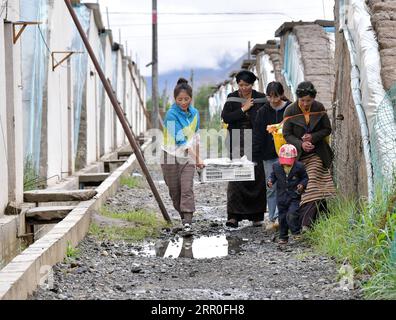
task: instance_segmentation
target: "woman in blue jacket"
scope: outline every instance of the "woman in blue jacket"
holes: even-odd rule
[[[203,163],[199,154],[199,132],[200,120],[198,110],[191,105],[192,99],[192,89],[187,80],[180,78],[174,90],[175,103],[171,107],[166,114],[164,122],[164,133],[163,156],[161,160],[161,166],[165,182],[169,189],[169,193],[175,209],[180,215],[182,220],[184,231],[191,231],[191,226],[193,215],[195,211],[195,202],[193,188],[193,180],[196,167],[203,168]]]

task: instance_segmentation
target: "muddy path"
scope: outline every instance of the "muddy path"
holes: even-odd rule
[[[291,242],[286,246],[279,246],[274,240],[274,233],[268,233],[260,227],[254,227],[246,220],[236,231],[223,227],[226,220],[226,184],[200,184],[196,176],[195,187],[197,211],[193,220],[194,233],[192,237],[182,237],[178,231],[180,218],[172,206],[159,166],[153,165],[149,167],[171,217],[175,220],[174,228],[164,228],[158,238],[137,242],[100,240],[89,234],[79,245],[80,254],[75,260],[57,264],[53,269],[53,281],[50,286],[41,286],[30,299],[182,299],[186,300],[199,299],[227,300],[232,299],[251,300],[308,299],[361,299],[360,289],[343,290],[337,278],[337,266],[331,259],[317,255],[305,242]],[[146,182],[138,188],[121,187],[116,196],[108,200],[106,206],[120,212],[139,209],[151,209],[159,212],[158,207]],[[108,220],[97,218],[98,223],[107,224]],[[136,168],[135,176],[140,174]]]

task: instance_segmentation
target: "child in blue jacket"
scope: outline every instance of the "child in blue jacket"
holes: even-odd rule
[[[292,144],[284,144],[279,151],[279,160],[273,166],[273,171],[267,183],[268,187],[272,188],[273,184],[277,181],[277,204],[279,212],[278,220],[279,220],[280,229],[279,244],[287,244],[288,240],[288,232],[290,228],[292,235],[298,235],[301,230],[301,226],[299,222],[299,207],[301,199],[301,195],[306,188],[308,183],[308,176],[303,163],[296,161],[297,155],[297,150]]]

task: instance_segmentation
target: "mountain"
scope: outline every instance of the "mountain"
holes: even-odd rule
[[[239,70],[241,66],[243,60],[246,59],[246,54],[234,62],[230,63],[228,58],[223,59],[219,64],[219,68],[216,69],[200,68],[193,69],[194,76],[193,83],[194,90],[196,90],[203,85],[215,85],[228,79],[231,72],[235,70]],[[173,91],[178,79],[181,77],[185,78],[191,82],[191,70],[180,70],[176,71],[172,71],[165,73],[159,75],[159,91],[161,96],[165,88],[168,96],[172,97]],[[147,85],[147,91],[149,98],[151,95],[151,77],[146,77]]]

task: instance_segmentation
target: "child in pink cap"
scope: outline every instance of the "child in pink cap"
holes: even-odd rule
[[[279,160],[273,166],[273,171],[267,183],[268,188],[272,188],[273,184],[277,181],[276,191],[277,189],[277,204],[279,212],[278,218],[280,227],[279,244],[287,244],[288,240],[288,234],[289,228],[293,236],[301,233],[301,225],[299,217],[299,207],[301,199],[301,195],[307,187],[308,181],[308,176],[303,163],[296,161],[297,155],[297,150],[292,144],[284,144],[279,151]]]

